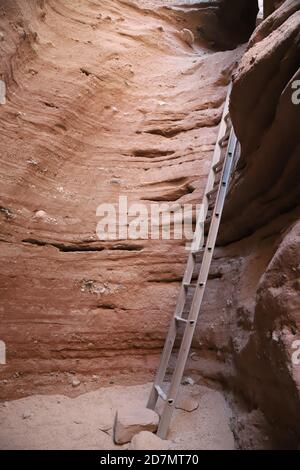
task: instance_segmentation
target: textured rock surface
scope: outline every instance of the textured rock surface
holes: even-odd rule
[[[300,141],[299,126],[300,106],[293,103],[292,96],[295,91],[292,86],[293,82],[300,79],[300,2],[296,0],[288,0],[275,13],[262,23],[250,41],[250,47],[244,56],[235,78],[231,99],[231,112],[237,135],[241,143],[242,152],[236,175],[236,180],[229,195],[220,239],[225,242],[239,239],[280,215],[299,205],[300,189],[298,182],[298,170],[300,158]]]
[[[98,4],[84,0],[75,3],[67,0],[38,2],[1,1],[0,29],[6,38],[0,44],[2,59],[0,72],[7,85],[7,104],[0,107],[1,159],[0,169],[1,187],[1,279],[0,336],[7,344],[8,365],[1,369],[0,397],[22,396],[34,391],[78,394],[96,387],[91,375],[100,375],[102,385],[114,381],[131,383],[148,380],[156,365],[176,298],[187,255],[181,241],[127,240],[100,242],[96,236],[98,205],[105,202],[116,203],[120,194],[128,196],[130,202],[199,202],[204,186],[232,67],[242,51],[214,52],[198,40],[191,49],[177,35],[186,26],[195,33],[200,13],[158,8],[167,2],[144,2],[102,1]],[[81,383],[73,390],[71,383],[74,372]]]
[[[177,409],[180,409],[187,412],[192,412],[198,409],[199,405],[199,403],[195,400],[188,398],[183,398],[179,400],[176,406]]]
[[[205,2],[206,6],[203,12],[199,29],[200,35],[210,41],[213,46],[220,47],[225,49],[234,48],[240,43],[247,42],[255,27],[258,10],[258,2],[254,0],[218,0],[213,2]]]
[[[118,409],[116,415],[114,427],[114,440],[116,444],[124,444],[130,442],[135,435],[143,431],[148,431],[152,433],[157,431],[159,421],[159,417],[157,413],[151,410],[144,407],[140,408],[137,408],[135,403],[128,404],[122,409]]]
[[[296,448],[299,444],[299,427],[298,412],[300,400],[299,391],[299,365],[292,363],[293,343],[300,339],[299,252],[299,224],[293,225],[293,220],[296,214],[290,213],[260,230],[254,235],[217,251],[216,270],[217,277],[210,281],[201,317],[197,329],[197,334],[194,346],[200,348],[189,362],[188,366],[190,371],[197,372],[207,380],[219,381],[235,392],[238,402],[231,398],[237,417],[233,427],[238,444],[243,448]],[[249,412],[260,411],[259,423],[248,416]],[[264,414],[268,421],[261,420]],[[241,433],[241,427],[247,430]]]
[[[298,447],[300,440],[300,426],[298,418],[300,414],[300,369],[299,364],[293,361],[294,344],[300,339],[300,290],[299,286],[300,272],[300,221],[283,236],[280,244],[258,284],[253,327],[253,332],[248,343],[239,353],[238,362],[249,385],[245,388],[249,391],[251,382],[253,397],[275,428],[275,433],[281,441],[281,446],[292,447]],[[253,377],[249,372],[249,368],[254,371],[255,381],[260,384],[259,388],[253,385]]]
[[[300,337],[300,305],[299,286],[300,270],[299,208],[300,196],[298,180],[298,170],[300,162],[300,145],[299,130],[300,108],[292,99],[294,81],[300,79],[300,2],[296,0],[286,0],[256,31],[250,41],[250,47],[244,57],[233,87],[231,109],[237,133],[241,142],[242,153],[238,168],[237,176],[228,199],[221,239],[227,241],[242,237],[269,222],[269,224],[262,232],[270,241],[270,246],[264,249],[261,240],[257,246],[252,245],[252,255],[265,252],[270,260],[260,271],[262,275],[255,283],[255,293],[249,307],[239,307],[244,321],[250,314],[249,330],[236,352],[237,365],[242,377],[242,382],[239,386],[249,401],[260,406],[272,425],[275,444],[281,447],[298,447],[300,440],[299,414],[300,400],[300,366],[292,361],[293,353]],[[252,276],[245,272],[246,279]]]
[[[216,253],[214,277],[209,286],[204,311],[198,327],[198,343],[203,351],[190,367],[198,368],[206,378],[226,382],[231,389],[238,393],[239,399],[236,405],[241,417],[245,411],[245,418],[234,420],[235,435],[241,448],[298,448],[300,441],[299,415],[300,397],[300,369],[293,359],[300,335],[299,257],[300,247],[299,233],[300,199],[298,176],[300,157],[299,125],[300,107],[292,102],[292,82],[299,78],[300,48],[299,25],[300,4],[298,0],[288,0],[255,31],[236,75],[231,100],[231,111],[237,134],[241,143],[241,156],[235,177],[227,200],[219,242],[226,243],[241,240],[221,249]]]

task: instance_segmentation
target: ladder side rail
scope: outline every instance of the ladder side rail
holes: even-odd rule
[[[220,162],[222,154],[222,149],[219,144],[223,137],[225,136],[227,131],[230,124],[228,121],[229,115],[229,107],[230,95],[232,87],[232,84],[229,84],[228,90],[225,102],[217,139],[213,155],[205,189],[204,193],[203,204],[203,211],[198,214],[196,225],[196,228],[193,242],[192,243],[192,249],[196,251],[203,247],[204,235],[204,230],[203,223],[207,216],[209,203],[208,199],[206,195],[213,190],[216,176],[214,169],[215,165]],[[204,220],[201,220],[201,215]]]
[[[185,286],[191,282],[196,263],[193,253],[189,252],[187,264],[180,289],[175,309],[167,335],[156,376],[152,387],[147,405],[147,408],[154,409],[159,396],[157,390],[157,386],[161,387],[163,382],[174,346],[177,334],[176,317],[182,317],[187,295],[187,290]],[[215,178],[215,173],[213,169],[214,165],[220,161],[222,150],[218,143],[226,133],[228,129],[228,123],[229,103],[231,88],[230,84],[227,93],[217,140],[212,160],[211,167],[207,181],[203,203],[204,207],[202,211],[198,214],[194,239],[192,243],[192,250],[198,251],[203,247],[204,241],[204,227],[201,218],[205,219],[207,215],[209,202],[206,194],[213,189]]]
[[[175,408],[179,389],[188,357],[198,318],[208,276],[213,255],[214,247],[216,242],[218,231],[220,224],[220,217],[224,204],[233,161],[233,155],[235,151],[237,141],[233,129],[232,130],[225,161],[224,168],[212,221],[208,237],[208,242],[205,251],[195,291],[192,305],[185,330],[178,356],[177,361],[172,380],[168,393],[168,397],[160,421],[157,434],[160,438],[165,439],[168,431],[173,412]]]

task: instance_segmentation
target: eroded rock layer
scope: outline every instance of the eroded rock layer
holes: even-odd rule
[[[103,203],[118,203],[119,195],[128,196],[128,203],[139,202],[149,205],[153,202],[197,202],[201,199],[232,68],[240,55],[240,51],[221,52],[211,51],[206,43],[198,41],[191,47],[183,40],[180,31],[187,25],[195,34],[202,14],[179,9],[161,8],[165,2],[89,1],[52,0],[44,1],[1,2],[1,76],[6,84],[6,104],[0,107],[1,145],[1,334],[7,346],[7,365],[1,369],[1,397],[26,395],[33,391],[72,390],[72,372],[82,379],[76,393],[94,385],[91,374],[100,374],[103,385],[109,381],[143,381],[154,370],[165,336],[170,314],[173,310],[187,255],[182,241],[116,239],[108,242],[98,241],[96,208]]]
[[[257,29],[250,41],[249,48],[242,60],[235,77],[231,100],[231,115],[242,150],[235,178],[235,182],[228,197],[228,203],[225,211],[220,239],[224,242],[235,240],[251,233],[279,215],[296,207],[300,200],[300,188],[298,182],[298,169],[300,157],[299,105],[296,93],[296,86],[300,78],[300,2],[296,0],[288,0]]]
[[[207,304],[199,325],[199,340],[203,353],[199,363],[202,373],[208,378],[226,383],[229,389],[237,391],[245,411],[245,418],[240,414],[235,423],[236,436],[242,448],[298,448],[300,440],[299,414],[300,398],[300,354],[299,237],[300,194],[298,178],[300,158],[299,124],[300,112],[299,88],[300,40],[300,1],[288,0],[257,28],[250,41],[249,46],[236,73],[231,99],[231,113],[236,132],[241,144],[241,155],[227,200],[219,240],[220,245],[227,245],[219,251],[215,262],[218,275],[211,283],[207,295]],[[261,429],[268,439],[260,440],[256,431]]]

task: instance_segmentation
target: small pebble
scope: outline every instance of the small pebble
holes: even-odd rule
[[[272,337],[273,341],[278,342],[279,342],[280,336],[279,332],[278,332],[274,330],[272,333]]]
[[[194,380],[190,377],[184,377],[182,383],[184,385],[193,385],[195,384]]]
[[[71,384],[72,382],[72,387],[74,387],[74,388],[79,386],[81,383],[79,379],[77,378],[73,378]]]
[[[122,181],[118,178],[112,178],[110,181],[111,184],[120,184],[121,182]]]
[[[196,352],[192,352],[190,356],[190,357],[193,361],[197,361],[198,359],[197,353]]]
[[[195,40],[194,34],[188,29],[184,28],[180,33],[180,36],[184,42],[190,46],[192,46]]]
[[[40,210],[36,212],[35,213],[34,218],[41,219],[47,218],[47,213],[45,212],[46,211]]]

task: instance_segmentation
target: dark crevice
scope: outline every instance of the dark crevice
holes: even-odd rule
[[[58,106],[57,106],[50,102],[43,102],[44,105],[51,108],[59,109]]]
[[[104,248],[102,247],[93,247],[85,245],[81,246],[75,246],[62,244],[58,243],[54,243],[53,246],[59,249],[60,251],[65,252],[100,252],[104,250]]]
[[[45,242],[39,241],[40,240],[30,239],[24,239],[23,238],[22,243],[26,243],[38,246],[44,246],[49,245]]]
[[[137,245],[121,244],[117,244],[119,245],[114,245],[108,248],[111,250],[115,250],[132,251],[141,251],[145,248],[143,246]]]
[[[182,277],[180,276],[178,277],[169,278],[153,279],[147,280],[147,282],[156,283],[175,283],[182,282]],[[220,271],[216,272],[209,273],[208,280],[220,279],[224,276],[223,275]],[[198,276],[198,274],[197,272],[194,276],[193,274],[192,280],[193,282],[197,280]],[[199,268],[198,272],[200,270],[200,266],[199,264]]]
[[[179,200],[184,196],[190,194],[192,194],[196,189],[190,183],[183,188],[179,188],[176,190],[167,192],[165,195],[161,195],[149,197],[145,197],[141,198],[141,200],[158,203],[159,202],[174,202]]]
[[[4,214],[6,218],[6,219],[10,219],[13,218],[13,214],[11,210],[8,208],[1,206],[0,207],[0,213]]]
[[[97,305],[96,309],[97,308],[98,309],[113,310],[115,309],[115,306],[112,304],[104,304],[106,303]]]
[[[163,180],[159,182],[154,182],[146,183],[139,186],[144,188],[151,187],[159,187],[162,185],[168,184],[174,186],[172,187],[177,187],[175,186],[185,184],[189,183],[189,178],[187,177],[181,176],[183,177],[170,178]]]
[[[83,67],[79,69],[81,70],[80,71],[87,76],[90,76],[91,74],[92,73],[85,68]]]
[[[179,127],[171,129],[168,129],[154,128],[143,131],[143,133],[148,134],[161,136],[167,138],[172,138],[177,136],[182,133],[189,132],[193,130],[204,128],[209,128],[214,127],[218,125],[220,121],[220,119],[216,119],[211,122],[199,123],[192,126],[186,127]],[[137,134],[142,132],[140,131],[136,131]]]
[[[138,149],[133,151],[133,155],[136,157],[152,158],[161,157],[166,157],[174,154],[175,152],[176,151],[171,151],[155,149]]]
[[[92,247],[88,245],[68,245],[61,243],[51,243],[38,240],[29,238],[31,239],[26,239],[22,240],[23,243],[27,243],[32,245],[41,246],[52,246],[58,249],[59,251],[64,252],[100,252],[104,250],[106,248],[102,247]]]
[[[192,129],[186,129],[182,128],[178,129],[162,129],[156,128],[158,129],[150,129],[146,131],[145,132],[145,133],[153,135],[156,135],[168,138],[170,138],[174,137],[179,134],[187,131]]]
[[[83,245],[69,245],[62,243],[47,242],[35,239],[30,238],[24,239],[21,242],[41,247],[50,246],[57,248],[60,252],[101,252],[106,250],[110,250],[114,251],[118,250],[125,251],[142,251],[144,247],[139,245],[134,245],[120,244],[114,245],[110,247],[97,246]]]
[[[208,279],[208,280],[221,279],[223,277],[223,273],[219,271],[217,272],[213,272],[209,274]]]
[[[67,131],[67,129],[65,125],[61,123],[57,123],[56,125],[55,123],[55,127],[64,131]]]
[[[178,277],[176,278],[168,278],[154,279],[150,279],[146,281],[149,283],[175,283],[182,282],[182,277]]]

